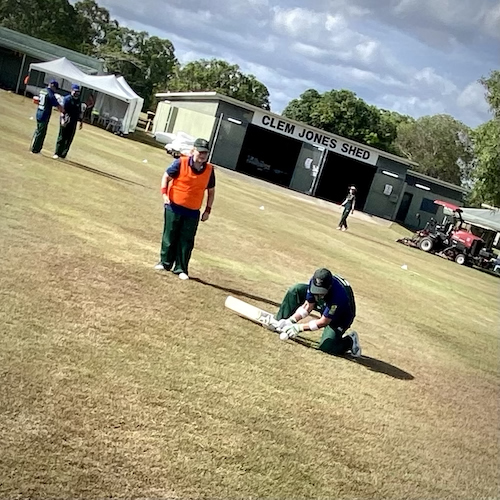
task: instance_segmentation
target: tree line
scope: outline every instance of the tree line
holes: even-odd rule
[[[448,182],[470,188],[469,203],[475,205],[486,203],[500,207],[500,71],[495,71],[480,80],[485,88],[485,96],[494,115],[491,120],[473,130],[451,116],[440,114],[417,119],[368,104],[351,91],[333,89],[323,93],[311,88],[288,103],[282,114],[286,117],[407,158],[419,164],[417,171]],[[154,105],[154,94],[163,91],[214,91],[265,109],[270,109],[268,88],[253,75],[243,73],[238,65],[215,59],[201,59],[181,65],[175,56],[175,48],[170,41],[122,26],[111,17],[108,10],[98,5],[95,0],[81,0],[72,5],[66,0],[0,0],[0,25],[103,60],[108,72],[123,75],[134,90],[145,99],[146,109]]]

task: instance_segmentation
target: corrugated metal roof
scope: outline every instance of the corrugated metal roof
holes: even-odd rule
[[[0,27],[0,46],[25,54],[42,61],[49,61],[65,57],[70,60],[84,72],[90,74],[102,73],[103,69],[104,63],[98,59],[56,45],[30,36],[4,27]]]
[[[408,166],[418,166],[418,164],[406,158],[398,156],[376,148],[372,146],[361,143],[354,140],[345,138],[340,136],[309,125],[304,124],[295,120],[287,118],[272,112],[221,94],[211,91],[205,92],[164,92],[155,94],[156,99],[179,100],[214,100],[223,101],[241,108],[247,109],[251,111],[259,111],[279,118],[288,122],[304,126],[311,130],[317,131],[325,135],[348,141],[351,143],[356,144],[365,149],[375,152],[380,156]]]

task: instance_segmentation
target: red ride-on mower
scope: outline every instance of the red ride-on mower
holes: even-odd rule
[[[464,222],[461,215],[461,208],[445,201],[435,200],[435,204],[445,207],[453,211],[453,222],[439,224],[432,218],[422,230],[417,231],[412,238],[402,238],[397,241],[403,244],[421,249],[422,251],[434,253],[440,256],[454,261],[461,265],[472,265],[479,259],[481,259],[481,253],[484,246],[484,242],[481,238],[462,228]]]

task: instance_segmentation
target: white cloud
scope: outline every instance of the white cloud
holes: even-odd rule
[[[457,91],[457,86],[453,82],[446,78],[437,74],[434,68],[426,67],[416,73],[414,76],[415,83],[419,86],[423,84],[429,87],[429,89],[435,89],[439,94],[444,95],[448,95],[453,93]]]
[[[169,0],[168,5],[159,0],[142,0],[138,5],[130,0],[99,0],[99,4],[109,9],[113,17],[135,29],[143,29],[172,40],[181,63],[201,58],[219,58],[240,66],[242,70],[253,74],[269,88],[273,111],[281,111],[287,103],[310,87],[322,92],[335,88],[351,89],[368,102],[416,116],[424,114],[445,112],[455,114],[467,123],[476,124],[488,118],[480,86],[468,84],[498,66],[494,45],[500,34],[500,5],[497,0],[347,0],[310,0],[300,6],[290,0],[220,0],[209,5],[199,0]]]

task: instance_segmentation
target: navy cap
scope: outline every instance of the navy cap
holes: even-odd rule
[[[193,147],[200,152],[209,152],[210,150],[210,145],[208,141],[204,139],[200,138],[199,138],[195,140]]]
[[[333,282],[333,278],[332,274],[329,270],[325,268],[320,269],[316,270],[311,281],[310,286],[310,292],[315,295],[323,295],[327,293],[331,287]]]
[[[59,89],[59,84],[57,80],[51,80],[49,84],[49,85],[53,85],[56,89]]]
[[[72,84],[71,89],[71,90],[80,91],[80,85],[76,84]]]

